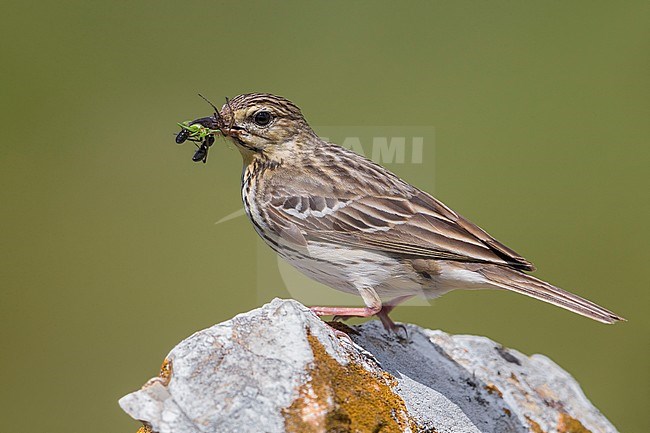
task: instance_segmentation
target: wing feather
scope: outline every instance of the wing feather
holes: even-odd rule
[[[482,262],[509,265],[519,269],[532,269],[532,265],[508,248],[497,242],[485,232],[454,213],[439,214],[435,207],[411,206],[403,198],[387,197],[360,197],[346,201],[344,205],[331,197],[312,197],[308,198],[291,196],[274,202],[283,204],[267,214],[274,226],[286,231],[290,227],[297,227],[304,238],[342,244],[352,247],[418,257]],[[296,207],[289,207],[290,203],[295,203]],[[317,204],[315,208],[309,204]]]
[[[534,266],[519,254],[499,242],[482,229],[467,220],[430,195],[410,185],[382,167],[336,145],[331,154],[323,152],[316,163],[307,158],[298,172],[277,171],[267,180],[264,197],[267,207],[274,209],[266,213],[269,225],[290,231],[295,238],[298,229],[306,240],[317,240],[342,244],[354,248],[374,250],[389,254],[404,255],[420,258],[447,259],[505,265],[521,270],[534,270]]]

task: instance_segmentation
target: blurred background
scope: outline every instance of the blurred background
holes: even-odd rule
[[[398,308],[392,318],[450,332],[484,335],[527,354],[544,353],[576,377],[588,397],[622,432],[650,431],[648,414],[650,375],[649,263],[650,9],[648,2],[339,2],[21,2],[3,1],[1,39],[2,142],[0,149],[1,256],[0,261],[0,368],[3,431],[135,431],[139,425],[120,410],[116,400],[154,376],[167,352],[188,334],[288,294],[271,249],[262,249],[250,224],[243,216],[215,225],[223,217],[241,208],[239,185],[241,158],[234,148],[217,139],[206,165],[192,163],[193,146],[174,144],[176,122],[212,114],[209,106],[195,95],[200,91],[220,106],[224,97],[252,91],[276,92],[296,102],[313,125],[325,127],[419,125],[435,128],[435,145],[425,145],[422,164],[388,164],[399,176],[433,194],[538,265],[538,276],[591,299],[626,317],[630,322],[608,326],[512,293],[458,291],[427,305]]]

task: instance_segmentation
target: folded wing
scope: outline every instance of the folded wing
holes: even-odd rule
[[[426,193],[414,189],[414,194],[399,194],[375,196],[353,196],[337,197],[333,196],[293,195],[281,187],[270,200],[267,213],[268,222],[275,231],[289,233],[293,242],[304,243],[296,234],[300,233],[304,239],[336,243],[351,247],[379,251],[385,253],[425,258],[442,259],[500,264],[523,270],[534,270],[533,265],[518,254],[496,240],[480,228],[460,216]]]

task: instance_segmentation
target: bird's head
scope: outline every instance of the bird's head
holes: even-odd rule
[[[279,159],[291,154],[317,137],[304,118],[299,108],[289,100],[278,96],[262,93],[241,94],[225,103],[218,113],[218,127],[224,136],[232,141],[238,148],[246,160],[261,156],[272,159]]]

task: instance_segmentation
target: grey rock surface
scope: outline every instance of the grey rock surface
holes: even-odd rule
[[[123,410],[158,433],[301,432],[382,432],[493,433],[516,432],[555,433],[616,432],[615,428],[587,399],[573,378],[544,355],[527,356],[511,349],[507,349],[484,337],[452,335],[407,324],[409,339],[405,341],[386,333],[377,320],[347,330],[350,339],[336,332],[297,301],[276,299],[261,308],[239,315],[228,321],[198,332],[178,344],[167,356],[161,375],[148,381],[141,389],[125,396],[119,402]]]

